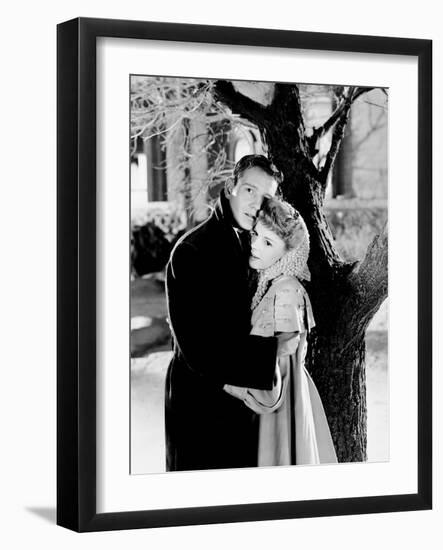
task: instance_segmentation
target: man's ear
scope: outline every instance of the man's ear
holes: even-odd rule
[[[229,197],[232,193],[232,191],[234,187],[234,181],[232,177],[228,177],[225,183],[225,194],[229,199]]]

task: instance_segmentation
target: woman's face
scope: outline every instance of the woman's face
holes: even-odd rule
[[[268,228],[259,221],[255,225],[251,232],[251,255],[249,261],[250,267],[256,270],[262,270],[268,268],[281,258],[287,250],[283,239],[270,229]]]

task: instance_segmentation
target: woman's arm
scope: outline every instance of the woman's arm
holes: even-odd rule
[[[300,332],[294,332],[281,332],[275,333],[278,339],[277,352],[278,358],[291,355],[296,353],[300,340]]]
[[[258,318],[252,332],[258,334],[269,334],[278,338],[278,359],[275,371],[279,373],[280,387],[275,386],[271,392],[264,392],[247,388],[224,387],[232,395],[244,401],[246,405],[257,412],[262,413],[272,412],[280,406],[285,392],[285,384],[288,377],[289,357],[296,354],[300,342],[301,336],[309,327],[314,325],[312,313],[307,311],[309,299],[304,289],[299,282],[294,279],[288,279],[276,288],[272,309],[270,304],[264,305],[262,318]]]

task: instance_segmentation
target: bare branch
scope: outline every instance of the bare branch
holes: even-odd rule
[[[219,80],[215,82],[213,90],[214,94],[216,100],[225,104],[232,111],[247,119],[259,122],[264,120],[266,117],[266,108],[255,101],[235,90],[235,89],[232,83],[224,80]]]
[[[357,87],[359,88],[355,88],[352,99],[353,102],[360,97],[360,96],[373,90],[377,88],[373,87]]]
[[[146,135],[144,139],[150,139],[156,136],[158,136],[166,134],[170,132],[182,122],[185,117],[181,117],[168,127],[151,133],[151,134]],[[145,126],[144,131],[147,130]]]
[[[345,101],[342,101],[335,110],[329,118],[323,125],[318,128],[314,128],[312,135],[308,138],[311,154],[314,154],[316,147],[318,139],[324,136],[334,125],[340,117],[344,109],[345,105]]]
[[[352,86],[349,90],[347,94],[342,102],[343,106],[334,130],[329,151],[327,155],[325,163],[320,174],[323,187],[326,187],[327,177],[333,165],[341,143],[344,137],[347,123],[348,123],[350,112],[355,90]]]
[[[388,246],[387,221],[380,234],[376,235],[368,247],[364,259],[358,262],[350,263],[344,267],[343,274],[349,287],[347,298],[340,306],[340,318],[337,322],[338,327],[342,321],[348,328],[352,328],[351,334],[348,338],[345,347],[352,346],[354,341],[363,336],[372,318],[388,295]]]
[[[376,107],[383,110],[385,113],[387,110],[387,109],[386,105],[381,105],[375,102],[367,100],[362,100],[361,102],[366,104],[369,105]]]
[[[322,126],[313,129],[313,133],[308,139],[310,151],[312,156],[315,154],[318,140],[326,134],[339,120],[347,107],[347,97],[345,96],[328,119]],[[363,94],[376,88],[370,88],[360,87],[356,88],[351,98],[351,103],[352,103]]]
[[[353,139],[353,143],[352,145],[355,152],[367,139],[368,139],[370,135],[384,127],[385,127],[384,121],[385,117],[385,112],[381,111],[375,122],[371,124],[371,126],[367,132],[361,137],[357,140]]]
[[[350,281],[355,289],[360,304],[359,311],[365,315],[377,310],[383,300],[387,297],[388,291],[388,244],[387,221],[386,221],[380,234],[377,234],[368,246],[365,256],[362,261],[356,264],[350,277]]]

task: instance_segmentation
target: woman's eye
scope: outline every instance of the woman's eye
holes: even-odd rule
[[[268,246],[272,246],[272,243],[269,241],[265,241],[267,247]]]

